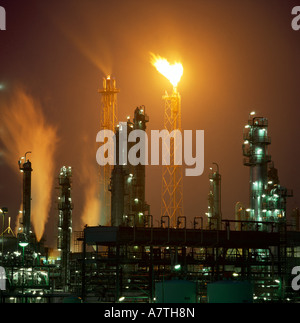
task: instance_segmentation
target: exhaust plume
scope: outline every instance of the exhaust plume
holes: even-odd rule
[[[55,148],[58,140],[55,128],[47,124],[41,108],[40,104],[29,95],[22,89],[18,88],[14,93],[11,100],[5,103],[2,109],[1,136],[1,140],[5,148],[4,153],[4,158],[7,164],[15,170],[18,171],[17,161],[28,151],[33,152],[27,157],[32,163],[33,170],[32,175],[32,189],[31,220],[36,237],[38,241],[42,238],[48,218],[51,202],[51,195],[53,187],[54,171],[54,158]]]
[[[95,161],[94,149],[90,149],[89,141],[87,137],[83,136],[84,148],[82,149],[87,150],[81,155],[83,156],[81,170],[80,174],[80,178],[83,190],[84,202],[81,219],[82,226],[86,225],[92,226],[103,225],[100,216],[100,210],[101,206],[100,197],[100,192],[99,169]]]
[[[87,60],[91,63],[100,71],[105,75],[109,75],[112,74],[113,66],[110,44],[107,40],[107,30],[99,26],[99,14],[96,3],[89,2],[89,9],[79,1],[74,1],[72,4],[72,15],[66,19],[66,16],[61,14],[65,10],[56,10],[54,15],[52,17],[53,10],[52,6],[49,2],[49,9],[46,10],[51,17],[54,24],[61,32]],[[66,10],[70,10],[68,3]],[[108,29],[111,22],[106,25]],[[67,4],[62,3],[59,5],[63,6]]]

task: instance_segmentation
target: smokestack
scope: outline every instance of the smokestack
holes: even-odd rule
[[[31,171],[32,173],[31,162],[28,160],[26,160],[26,155],[32,152],[26,152],[25,157],[23,157],[18,161],[20,171],[23,172],[23,217],[22,221],[23,227],[23,233],[24,235],[28,242],[29,240],[31,228]],[[21,163],[24,158],[25,162],[23,164]]]

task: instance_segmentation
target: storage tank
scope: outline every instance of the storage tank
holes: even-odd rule
[[[195,282],[188,281],[184,280],[166,280],[168,281],[163,281],[155,284],[155,291],[156,303],[197,303],[196,291],[197,291]]]
[[[208,303],[253,303],[253,293],[252,284],[246,281],[243,282],[239,281],[220,281],[212,283],[207,285],[207,289]]]

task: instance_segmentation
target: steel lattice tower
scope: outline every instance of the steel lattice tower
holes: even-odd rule
[[[167,163],[164,160],[164,153],[163,155],[162,188],[161,216],[168,216],[170,220],[170,226],[176,227],[178,217],[183,216],[183,184],[182,165],[176,165],[175,160],[175,153],[178,143],[170,135],[170,146],[168,146],[166,142],[169,138],[162,139],[163,149],[170,150],[170,165],[163,165]],[[164,122],[164,127],[170,134],[175,130],[179,130],[181,133],[181,97],[174,86],[172,95],[165,94],[163,97],[165,103]]]
[[[98,91],[101,95],[101,130],[108,130],[115,131],[117,124],[117,93],[121,92],[116,87],[116,81],[109,76],[103,79],[103,89]],[[101,223],[106,225],[110,224],[111,212],[111,198],[110,193],[108,189],[109,188],[112,166],[108,164],[100,167],[100,201],[101,205],[100,212]]]

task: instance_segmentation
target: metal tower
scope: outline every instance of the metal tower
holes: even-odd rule
[[[67,167],[63,166],[60,171],[59,177],[60,195],[58,198],[58,208],[59,212],[58,227],[58,249],[61,254],[61,273],[62,281],[65,291],[67,291],[69,284],[70,280],[69,273],[70,273],[69,266],[72,236],[72,213],[73,205],[71,197],[71,182],[72,172],[71,167]]]
[[[143,164],[139,164],[130,167],[133,176],[129,175],[130,176],[127,180],[128,184],[133,184],[130,185],[131,189],[131,201],[129,201],[130,213],[134,215],[135,219],[135,224],[138,226],[146,226],[148,219],[146,213],[150,214],[149,206],[146,202],[145,197],[145,178],[146,174],[145,163],[143,160]],[[141,106],[136,108],[134,112],[133,126],[133,130],[139,130],[146,131],[146,125],[149,121],[149,118],[145,110],[145,106]]]
[[[271,160],[271,157],[268,153],[268,146],[271,142],[271,138],[267,136],[268,119],[261,117],[256,117],[255,112],[251,112],[249,116],[248,124],[245,126],[243,138],[244,139],[243,150],[243,155],[247,158],[244,158],[244,165],[250,167],[250,183],[249,181],[250,189],[250,207],[247,212],[250,212],[250,220],[263,221],[262,202],[263,196],[268,184],[268,164]]]
[[[175,152],[178,148],[176,145],[176,140],[170,136],[170,138],[165,138],[162,140],[163,150],[169,150],[170,164],[166,165],[168,161],[164,160],[164,153],[163,155],[162,188],[161,216],[165,217],[166,215],[170,220],[170,226],[176,227],[178,217],[183,216],[183,184],[182,165],[176,165],[175,160]],[[171,95],[166,94],[162,97],[165,103],[164,122],[164,128],[171,134],[172,131],[177,130],[181,131],[181,97],[175,86]],[[170,140],[170,145],[166,142]]]
[[[117,124],[117,95],[120,91],[116,87],[116,81],[109,76],[103,79],[103,89],[98,91],[101,95],[101,122],[100,126],[101,130],[108,130],[115,131]],[[111,207],[111,198],[110,194],[108,190],[110,182],[110,178],[112,170],[112,166],[108,164],[100,167],[100,193],[101,211],[100,218],[102,219],[101,223],[106,224],[106,225],[110,223]]]
[[[125,157],[126,163],[121,165],[119,159],[121,141],[123,136],[120,135],[120,132],[126,132],[126,138],[130,134],[132,130],[146,130],[146,123],[149,122],[149,118],[145,111],[145,106],[135,108],[133,122],[130,121],[130,116],[127,117],[127,123],[120,123],[116,130],[116,164],[113,168],[111,176],[110,188],[111,194],[111,225],[114,226],[124,225],[135,226],[147,226],[149,223],[150,206],[145,201],[145,163],[139,163],[136,165],[131,165],[127,160],[127,156]],[[129,151],[134,144],[127,141],[128,149]]]
[[[267,149],[271,142],[271,138],[267,134],[268,120],[262,117],[256,117],[254,112],[252,112],[244,131],[243,155],[247,158],[244,158],[244,165],[250,167],[250,208],[246,210],[249,212],[249,219],[257,221],[266,221],[283,222],[286,218],[286,198],[293,196],[293,192],[280,185],[278,176],[277,169],[275,168]]]

